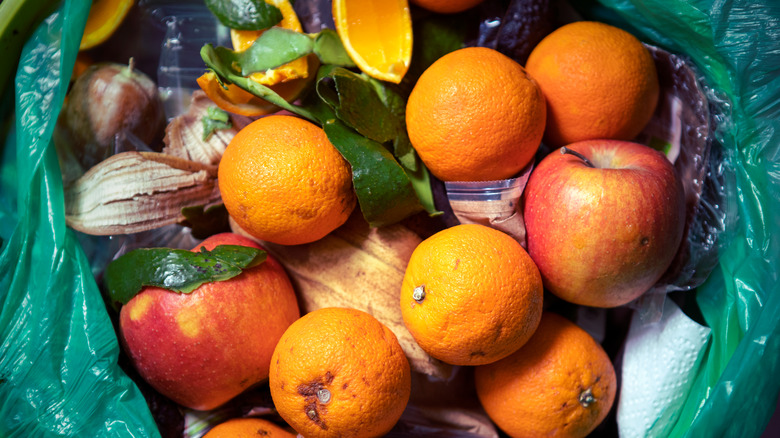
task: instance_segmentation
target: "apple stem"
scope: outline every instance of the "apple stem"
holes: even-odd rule
[[[595,168],[595,167],[591,161],[586,157],[580,153],[564,146],[560,150],[561,154],[570,154],[575,156],[581,159],[588,167]]]
[[[135,66],[135,61],[133,57],[130,57],[128,63],[128,70],[129,74],[132,74],[133,71]]]

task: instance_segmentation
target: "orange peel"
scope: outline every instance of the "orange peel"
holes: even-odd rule
[[[301,78],[306,78],[309,72],[306,58],[300,58],[265,72],[256,72],[251,74],[249,78],[263,85],[267,86]],[[299,32],[303,31],[302,27],[291,3],[287,0],[265,0],[265,2],[278,8],[282,14],[282,19],[278,26],[287,29]],[[263,34],[264,30],[256,31],[244,31],[232,29],[230,30],[232,46],[235,51],[241,52],[247,50],[259,36]]]
[[[86,50],[94,47],[106,41],[118,28],[124,20],[131,8],[135,4],[134,0],[93,0],[88,16],[80,45],[79,50]]]
[[[197,83],[210,99],[221,109],[236,114],[251,117],[257,117],[280,111],[279,107],[246,91],[234,84],[220,84],[214,72],[206,72],[197,79]],[[309,55],[303,60],[307,62],[308,74],[306,78],[300,78],[268,86],[286,101],[291,102],[298,98],[314,77],[316,70],[319,66],[319,61],[315,55]]]
[[[394,83],[399,83],[408,70],[411,59],[412,47],[412,27],[411,16],[407,0],[333,0],[332,11],[336,29],[347,52],[358,67],[365,73],[374,78]]]

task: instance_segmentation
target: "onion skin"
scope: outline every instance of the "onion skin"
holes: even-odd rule
[[[117,134],[132,134],[153,150],[159,150],[164,132],[165,120],[163,105],[155,83],[146,74],[134,69],[131,60],[130,65],[104,63],[92,65],[75,81],[64,106],[58,122],[60,133],[85,171],[114,153],[114,142]]]

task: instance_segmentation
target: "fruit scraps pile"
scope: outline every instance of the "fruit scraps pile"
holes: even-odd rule
[[[727,158],[721,145],[728,132],[730,102],[712,87],[696,61],[593,6],[555,0],[332,0],[212,0],[189,2],[111,0],[67,3],[48,20],[56,27],[84,30],[79,47],[49,28],[50,42],[65,46],[53,107],[19,104],[31,125],[48,120],[50,182],[60,197],[50,216],[55,241],[66,240],[77,254],[61,264],[47,288],[75,275],[91,314],[82,321],[88,338],[101,329],[111,352],[101,357],[86,339],[41,342],[47,355],[59,344],[85,351],[67,372],[100,362],[99,406],[82,401],[91,418],[68,418],[69,391],[51,391],[45,403],[17,395],[34,380],[67,389],[73,380],[23,374],[0,358],[2,397],[25,400],[2,407],[2,433],[37,437],[43,430],[100,436],[119,423],[134,435],[209,438],[255,433],[278,436],[679,436],[693,423],[712,383],[706,377],[719,351],[718,324],[696,293],[716,273],[730,219]],[[29,255],[4,282],[12,291],[3,308],[25,309],[36,290],[10,285],[35,282],[34,252],[3,234],[4,250]],[[11,0],[7,23],[35,22],[37,15]],[[38,347],[25,342],[7,357],[21,365]],[[52,404],[47,415],[28,416],[25,406]],[[28,330],[23,311],[8,326]],[[55,419],[64,417],[80,431],[72,433]],[[755,429],[762,430],[772,410],[766,410]],[[33,63],[34,52],[23,52],[21,63]],[[18,75],[45,74],[31,67]],[[45,312],[62,310],[48,303]]]

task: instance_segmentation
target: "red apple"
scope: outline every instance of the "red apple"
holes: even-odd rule
[[[198,410],[208,410],[220,406],[255,384],[268,378],[272,353],[278,341],[288,326],[300,317],[297,300],[288,276],[280,264],[269,255],[264,262],[228,280],[203,284],[190,294],[182,294],[155,287],[146,287],[120,310],[120,332],[122,341],[133,364],[141,376],[157,391],[183,406]],[[203,246],[209,251],[220,244],[227,244],[260,247],[249,239],[229,232],[207,238],[194,251]]]
[[[641,144],[614,140],[589,140],[574,143],[560,150],[575,151],[568,153],[555,151],[543,159],[531,175],[524,193],[525,199],[524,216],[527,232],[528,252],[539,268],[546,288],[562,299],[577,304],[598,307],[616,307],[632,301],[651,288],[669,266],[681,242],[685,219],[685,205],[683,187],[673,166],[662,153]]]

